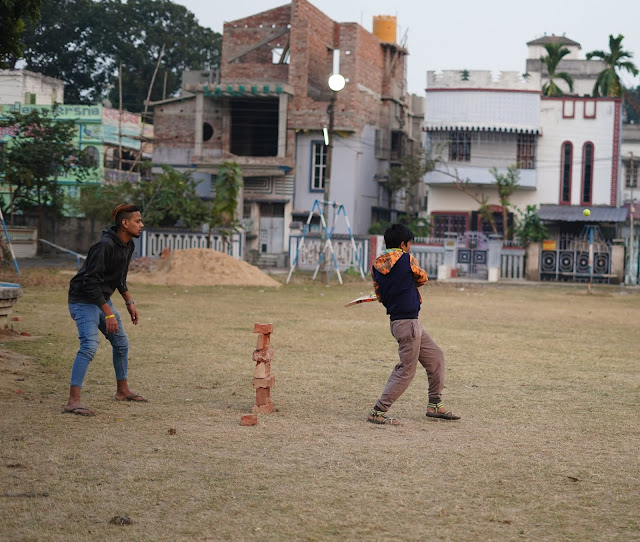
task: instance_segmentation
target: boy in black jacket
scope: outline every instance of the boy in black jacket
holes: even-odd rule
[[[73,364],[71,379],[69,398],[63,409],[64,413],[92,416],[96,413],[80,402],[80,392],[87,369],[95,354],[98,346],[99,330],[111,342],[113,353],[113,362],[117,383],[116,400],[126,401],[147,402],[147,399],[131,391],[128,386],[128,356],[129,342],[118,313],[110,299],[116,288],[121,294],[134,325],[138,324],[138,313],[126,283],[128,268],[134,248],[133,238],[139,237],[143,229],[143,224],[140,211],[135,205],[123,204],[114,208],[112,214],[115,225],[104,230],[100,240],[92,246],[82,267],[70,282],[68,301],[70,313],[77,326],[80,347]]]
[[[386,249],[373,263],[372,272],[375,293],[379,301],[385,306],[390,317],[391,332],[398,343],[399,362],[393,370],[382,394],[368,415],[368,421],[378,424],[400,425],[399,421],[395,418],[388,416],[387,411],[408,387],[414,377],[418,361],[426,369],[429,385],[429,399],[426,415],[428,417],[456,420],[461,418],[446,409],[441,401],[445,372],[445,364],[443,352],[423,327],[418,318],[422,300],[418,288],[428,281],[427,274],[419,265],[418,261],[409,253],[414,236],[410,229],[400,224],[391,224],[384,233]]]

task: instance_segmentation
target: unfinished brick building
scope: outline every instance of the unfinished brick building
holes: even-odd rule
[[[392,218],[396,209],[385,186],[389,168],[420,141],[422,99],[408,94],[406,87],[406,49],[395,42],[395,18],[378,18],[389,24],[379,38],[355,23],[336,23],[305,0],[294,0],[288,4],[224,24],[221,66],[218,80],[207,73],[186,73],[183,96],[155,104],[155,136],[154,163],[194,169],[197,177],[202,179],[202,195],[210,195],[211,181],[221,163],[234,160],[242,167],[244,183],[242,216],[247,222],[247,247],[261,254],[284,256],[289,252],[289,236],[306,220],[315,200],[323,200],[326,149],[322,130],[329,125],[328,107],[333,95],[326,81],[336,69],[346,78],[346,87],[335,95],[333,148],[330,199],[345,205],[355,235],[365,234],[371,223],[381,218]]]

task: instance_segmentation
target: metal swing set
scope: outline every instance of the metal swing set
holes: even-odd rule
[[[322,228],[325,238],[324,246],[321,247],[320,256],[312,278],[314,281],[321,267],[327,249],[331,254],[335,270],[340,284],[344,284],[343,283],[336,255],[333,247],[332,238],[336,225],[339,216],[343,216],[347,227],[351,243],[360,275],[365,280],[362,263],[360,259],[348,217],[344,205],[331,201],[315,200],[306,222],[300,242],[297,247],[296,254],[292,262],[286,282],[288,284],[297,263],[299,255],[304,244],[310,225],[312,218],[316,212],[319,214]],[[327,208],[333,208],[334,210],[331,228],[327,229],[327,225],[323,211]]]

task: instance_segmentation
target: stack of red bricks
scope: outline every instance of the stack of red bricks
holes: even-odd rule
[[[273,330],[273,324],[256,324],[254,326],[254,333],[258,333],[257,346],[253,354],[253,359],[256,363],[253,382],[253,386],[256,391],[256,403],[253,407],[253,412],[257,414],[272,412],[274,407],[270,397],[270,392],[275,382],[275,378],[271,373],[271,363],[274,351],[270,346],[270,336]]]
[[[241,425],[254,425],[257,421],[257,414],[271,413],[274,409],[274,405],[271,399],[270,392],[275,382],[275,378],[271,373],[271,362],[273,358],[274,351],[270,346],[270,337],[273,330],[273,324],[262,324],[256,323],[254,326],[254,333],[258,334],[257,345],[253,353],[253,361],[256,363],[254,372],[253,387],[256,391],[256,402],[252,409],[254,415],[246,415],[242,417]]]

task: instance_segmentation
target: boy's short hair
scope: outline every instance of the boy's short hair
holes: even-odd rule
[[[131,215],[136,212],[140,212],[139,208],[133,204],[120,204],[115,207],[112,211],[112,218],[117,228],[120,228],[123,219],[130,219]]]
[[[408,228],[401,224],[392,224],[385,230],[384,237],[386,248],[399,248],[402,242],[406,243],[414,240],[414,233]]]

